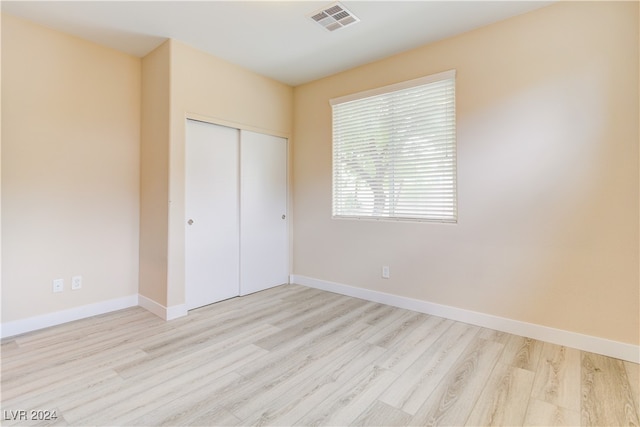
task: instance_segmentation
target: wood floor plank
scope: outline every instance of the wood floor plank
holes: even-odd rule
[[[97,333],[112,330],[115,326],[134,322],[140,319],[155,318],[159,323],[163,321],[156,316],[148,316],[152,314],[139,307],[129,308],[87,318],[81,319],[56,326],[38,330],[37,333],[28,333],[19,335],[13,338],[20,346],[24,348],[29,346],[40,347],[62,341],[67,341],[86,336],[90,333]],[[104,319],[109,319],[109,322],[103,322]]]
[[[269,323],[270,319],[283,315],[282,311],[278,306],[267,308],[252,313],[242,314],[228,318],[222,322],[218,322],[213,329],[209,322],[203,322],[197,327],[192,327],[189,334],[176,334],[168,335],[164,341],[142,347],[143,350],[153,357],[160,357],[166,355],[174,355],[189,349],[189,351],[197,347],[204,347],[214,340],[225,339],[235,334],[238,330],[244,326],[249,327],[253,324]]]
[[[359,417],[350,424],[351,426],[366,427],[388,427],[403,426],[407,425],[411,418],[411,415],[384,403],[378,400],[377,400],[361,413]]]
[[[217,398],[216,393],[221,389],[228,386],[240,378],[240,375],[234,372],[229,373],[215,379],[215,381],[206,381],[202,387],[190,387],[188,399],[184,399],[176,398],[169,400],[164,404],[151,411],[146,411],[139,417],[130,422],[130,425],[143,426],[170,425],[168,426],[183,425],[191,420],[199,418],[208,413],[211,417],[216,419],[216,422],[220,422],[220,416],[222,413],[226,419],[231,415],[231,420],[239,424],[240,420],[221,407],[217,406],[216,402]],[[219,410],[214,413],[209,413],[211,408],[215,408]]]
[[[341,384],[356,376],[362,369],[366,369],[384,350],[366,343],[353,343],[346,350],[336,357],[314,364],[314,368],[290,378],[271,388],[269,384],[263,394],[264,398],[257,401],[253,398],[254,394],[248,395],[244,393],[234,401],[225,405],[230,411],[250,425],[268,425],[272,424],[289,425],[314,408],[323,401],[336,393]]]
[[[329,298],[334,295],[341,296],[338,294],[332,293],[313,288],[299,286],[294,284],[284,285],[269,289],[262,292],[279,292],[279,297],[282,302],[286,304],[290,303],[299,306],[300,303],[319,297],[325,298]],[[273,298],[270,294],[268,298]],[[257,293],[256,296],[262,293]]]
[[[314,301],[312,302],[305,300],[302,303],[298,302],[288,308],[286,307],[280,307],[289,314],[277,320],[268,322],[271,324],[287,330],[283,335],[289,334],[295,336],[299,336],[301,328],[309,327],[314,321],[314,319],[323,318],[329,318],[331,314],[331,310],[340,309],[340,305],[345,303],[344,296],[326,292],[314,296]],[[362,305],[362,300],[356,300],[351,303],[360,304],[357,309],[353,312],[357,315],[349,314],[349,318],[351,322],[367,322],[385,312],[386,305],[370,302],[366,302]],[[283,341],[289,341],[285,337]],[[325,326],[321,323],[320,327]],[[276,340],[277,336],[272,338]],[[271,344],[265,344],[267,347]],[[308,329],[305,333],[309,333]],[[313,290],[317,292],[322,291]]]
[[[416,413],[438,384],[450,371],[458,358],[475,338],[480,328],[460,323],[456,323],[448,329],[446,334],[438,339],[410,366],[399,377],[385,392],[380,398],[381,401],[412,415]]]
[[[42,369],[35,365],[32,373],[10,376],[5,380],[3,375],[2,386],[3,399],[11,399],[19,396],[54,387],[62,381],[67,380],[71,377],[90,377],[96,372],[112,369],[117,364],[146,357],[146,354],[140,350],[135,350],[131,351],[106,354],[99,357],[94,357],[90,359]]]
[[[422,326],[416,328],[402,340],[390,348],[377,362],[382,368],[389,369],[399,374],[401,374],[420,358],[454,323],[453,321],[431,315]]]
[[[534,378],[534,372],[498,362],[480,396],[476,402],[470,415],[466,422],[466,426],[513,426],[522,425],[527,409]]]
[[[290,376],[296,374],[299,370],[330,357],[337,357],[340,353],[335,350],[346,351],[364,330],[368,328],[366,324],[353,321],[354,317],[358,319],[360,310],[366,310],[366,305],[343,317],[335,319],[319,328],[300,336],[295,337],[272,351],[251,366],[243,369],[240,373],[253,381],[271,385],[275,385],[285,380]]]
[[[634,399],[636,412],[640,415],[640,365],[635,363],[625,361],[624,364],[627,375],[633,396]]]
[[[587,352],[582,352],[582,386],[581,425],[591,426],[640,425],[632,390],[628,379],[626,370],[622,361]]]
[[[574,411],[557,406],[547,402],[532,398],[529,402],[523,426],[531,426],[548,427],[557,426],[561,427],[568,426],[580,426],[580,412]]]
[[[528,338],[512,335],[511,334],[506,342],[504,350],[501,357],[500,362],[518,368],[528,370],[533,372],[537,369],[544,342]]]
[[[379,328],[379,331],[375,334],[369,337],[366,341],[372,344],[388,349],[408,335],[416,328],[418,328],[426,323],[429,317],[421,313],[413,313],[407,311],[399,318],[394,322],[388,324],[383,328]]]
[[[370,317],[365,321],[369,324],[373,326],[383,322],[386,323],[390,320],[399,317],[403,315],[403,310],[396,307],[390,306],[383,306],[383,308],[372,313]]]
[[[165,366],[160,370],[150,372],[146,371],[121,383],[109,384],[105,387],[93,388],[79,395],[74,399],[66,399],[58,405],[68,416],[69,420],[79,419],[86,415],[106,409],[119,402],[141,393],[160,384],[165,384],[178,377],[184,376],[188,378],[198,376],[198,372],[203,375],[210,370],[214,371],[209,378],[223,375],[244,363],[249,363],[254,360],[256,355],[263,353],[250,346],[246,346],[211,359],[206,353],[194,354],[188,360],[179,359]]]
[[[210,405],[202,412],[197,412],[195,417],[186,419],[179,425],[204,426],[208,426],[217,427],[222,426],[226,427],[237,426],[243,426],[244,424],[230,412],[224,408],[218,407],[214,405]],[[170,426],[176,424],[164,424]]]
[[[300,323],[305,322],[323,312],[327,306],[341,299],[339,295],[328,293],[327,294],[315,296],[312,298],[308,298],[300,302],[296,303],[295,307],[291,308],[285,308],[286,315],[274,321],[271,321],[270,324],[280,327],[284,325],[288,326],[292,323]]]
[[[237,333],[221,336],[217,336],[204,344],[200,342],[196,345],[188,346],[172,353],[153,356],[145,355],[147,356],[135,360],[131,360],[117,365],[113,368],[121,377],[126,378],[139,377],[147,373],[153,374],[159,370],[172,369],[174,366],[186,363],[192,364],[194,359],[199,359],[204,363],[210,359],[212,360],[221,355],[228,353],[230,349],[237,348],[243,348],[247,345],[252,343],[256,340],[263,338],[279,331],[279,328],[269,325],[259,325],[250,329],[237,331]]]
[[[70,347],[82,344],[89,353],[93,347],[100,348],[104,345],[105,336],[109,336],[109,341],[123,341],[132,337],[127,331],[142,329],[146,327],[155,327],[164,323],[161,319],[145,310],[138,308],[137,310],[127,309],[127,316],[116,316],[113,322],[88,323],[87,325],[81,324],[85,319],[46,329],[43,332],[44,336],[36,339],[32,338],[27,341],[28,336],[22,336],[23,343],[17,342],[24,351],[31,350],[16,360],[10,358],[5,360],[9,366],[17,368],[35,362],[49,361],[53,364],[58,362],[57,356]],[[59,336],[52,335],[54,331],[59,328],[61,332]],[[31,335],[39,337],[40,333]],[[134,328],[129,329],[130,325]]]
[[[374,357],[363,353],[369,350],[369,348],[362,349],[357,342],[345,339],[323,348],[310,349],[310,351],[289,358],[284,354],[271,363],[268,371],[255,371],[253,365],[250,370],[244,369],[238,372],[251,381],[251,386],[243,390],[238,390],[233,394],[234,398],[233,402],[225,401],[228,408],[241,418],[248,417],[253,410],[261,409],[255,406],[256,402],[251,397],[258,393],[263,397],[260,401],[260,405],[269,400],[281,399],[284,394],[291,393],[298,388],[303,387],[305,382],[312,382],[311,378],[317,377],[319,371],[323,371],[327,366],[333,364],[335,368],[341,368],[353,357]]]
[[[580,354],[579,350],[553,344],[545,343],[541,354],[532,392],[532,397],[572,411],[579,412],[580,408],[581,369]]]
[[[506,332],[499,331],[486,328],[481,328],[478,337],[484,339],[506,345],[509,340],[512,336],[512,335]]]
[[[124,380],[117,375],[113,370],[94,372],[90,377],[79,377],[75,376],[72,380],[63,382],[46,389],[33,393],[25,394],[13,399],[1,402],[3,409],[24,410],[46,410],[56,408],[59,416],[63,416],[63,408],[59,407],[69,402],[73,402],[79,406],[84,402],[93,400],[114,389],[121,389],[126,386]]]
[[[450,425],[464,425],[469,416],[474,404],[480,395],[505,345],[491,341],[476,338],[458,359],[455,364],[430,395],[411,420],[410,425],[415,426]]]
[[[378,303],[371,302],[361,311],[360,311],[358,316],[354,317],[354,321],[365,323],[372,326],[384,323],[386,324],[396,317],[402,315],[402,310],[398,310],[397,308],[384,305]],[[375,328],[369,328],[370,332],[365,336],[361,336],[360,339],[365,340],[376,332],[373,332]]]
[[[141,313],[143,317],[133,322],[120,323],[120,321],[116,321],[111,330],[104,330],[100,333],[93,333],[81,338],[74,336],[70,340],[61,339],[43,347],[40,346],[41,342],[37,341],[37,346],[25,345],[20,352],[15,352],[9,356],[3,354],[3,368],[13,371],[23,369],[30,370],[33,364],[53,366],[65,362],[68,356],[67,349],[82,346],[83,351],[81,356],[86,357],[93,353],[101,353],[108,349],[120,344],[135,341],[140,332],[148,328],[163,327],[162,321],[158,322],[158,318],[149,312]],[[66,324],[59,327],[64,331],[70,326]],[[45,331],[50,334],[49,329],[56,329],[51,327]],[[40,335],[38,330],[34,335]],[[136,347],[137,343],[131,346]]]
[[[341,300],[335,304],[331,304],[325,311],[304,321],[283,329],[278,333],[264,339],[255,342],[255,344],[267,350],[272,350],[287,343],[296,338],[302,337],[331,323],[338,319],[351,313],[358,308],[367,305],[366,301],[355,299]]]
[[[9,339],[7,340],[2,342],[0,346],[0,353],[4,356],[2,357],[7,357],[11,355],[12,351],[19,350],[20,348],[15,339]]]
[[[368,369],[362,371],[343,384],[335,393],[341,397],[337,399],[326,399],[301,419],[293,424],[308,426],[325,425],[342,426],[351,424],[376,401],[377,397],[397,378],[397,374],[374,365]]]
[[[3,414],[2,425],[7,426],[35,427],[39,426],[58,427],[67,426],[69,425],[63,416],[57,415],[56,409],[52,408],[51,410],[48,410],[49,414],[55,413],[55,418],[51,418],[40,420],[31,418],[31,411],[27,411],[27,421],[5,419]]]
[[[163,377],[159,375],[155,376],[152,383],[148,382],[142,382],[131,388],[125,393],[120,392],[109,395],[109,399],[102,398],[94,402],[94,405],[85,405],[81,408],[70,410],[63,409],[65,417],[69,422],[86,425],[94,425],[99,423],[102,418],[100,412],[109,411],[111,425],[128,425],[136,419],[176,399],[188,396],[194,390],[212,384],[224,376],[231,373],[241,364],[249,363],[265,353],[265,350],[253,345],[248,345],[240,351],[228,354],[226,358],[220,358],[208,364],[201,365],[196,369],[182,370],[178,376],[173,373]]]
[[[18,393],[13,397],[9,398],[5,393],[1,394],[3,407],[11,407],[11,409],[26,409],[32,402],[36,406],[41,402],[45,402],[52,397],[58,396],[62,389],[73,393],[78,387],[82,387],[86,385],[92,386],[105,380],[115,378],[121,380],[115,371],[111,369],[106,370],[94,371],[89,375],[83,375],[81,376],[75,375],[66,379],[63,382],[54,384],[48,387],[44,387],[30,392]],[[59,387],[61,383],[65,388]],[[7,389],[3,388],[3,392]]]

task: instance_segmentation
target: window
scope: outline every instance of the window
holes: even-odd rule
[[[456,179],[455,70],[330,100],[333,114],[333,218],[357,218],[457,222]]]

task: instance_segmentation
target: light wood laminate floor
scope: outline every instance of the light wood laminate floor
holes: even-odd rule
[[[190,312],[189,316],[166,322],[137,307],[25,334],[2,342],[2,425],[306,425],[356,426],[501,425],[638,425],[640,371],[636,364],[419,313],[295,285],[285,285],[245,297],[232,299]],[[56,411],[56,422],[15,420],[22,411]]]

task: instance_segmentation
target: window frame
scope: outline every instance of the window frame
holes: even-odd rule
[[[458,188],[457,165],[458,161],[457,138],[456,80],[456,69],[450,70],[410,80],[330,99],[329,103],[332,109],[332,167],[331,210],[332,219],[342,219],[402,222],[421,222],[434,223],[457,224],[458,220]],[[450,218],[432,217],[392,216],[352,215],[336,214],[336,173],[335,106],[341,104],[387,94],[426,85],[446,80],[453,80],[453,115],[452,119],[453,133],[452,143],[453,151],[453,171],[452,175],[453,181],[451,193],[453,200],[452,214]]]

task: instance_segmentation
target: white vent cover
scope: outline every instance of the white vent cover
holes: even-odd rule
[[[361,21],[349,11],[339,2],[335,2],[327,6],[310,14],[309,17],[329,31],[333,31],[358,22]]]

